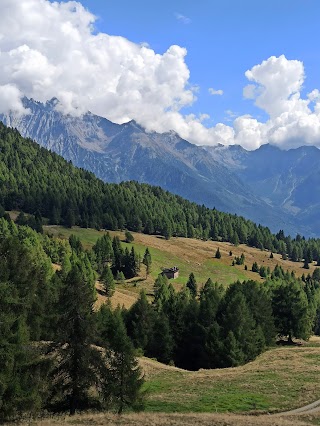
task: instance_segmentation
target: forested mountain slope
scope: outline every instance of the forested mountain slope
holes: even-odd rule
[[[299,236],[295,239],[285,236],[283,232],[273,235],[269,229],[238,216],[225,213],[189,202],[160,188],[134,182],[127,182],[119,184],[107,184],[95,177],[92,173],[75,167],[59,156],[22,137],[17,131],[0,124],[0,204],[7,210],[20,210],[33,214],[37,212],[48,218],[51,224],[62,224],[68,226],[78,225],[84,227],[115,229],[127,229],[152,234],[161,234],[168,238],[173,235],[226,241],[230,241],[235,244],[242,243],[279,252],[295,260],[307,259],[307,261],[318,260],[320,251],[319,240],[306,241]]]

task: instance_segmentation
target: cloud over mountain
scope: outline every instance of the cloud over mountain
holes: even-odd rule
[[[318,89],[313,90],[304,100],[300,95],[305,77],[303,63],[296,60],[289,60],[283,56],[270,58],[245,73],[250,84],[244,88],[244,97],[251,99],[270,116],[265,124],[252,117],[246,115],[235,118],[232,126],[220,123],[209,129],[202,123],[209,115],[184,115],[183,108],[196,102],[196,88],[189,83],[190,73],[185,60],[187,52],[185,48],[175,45],[170,46],[164,54],[159,54],[146,45],[135,44],[123,37],[99,33],[94,30],[95,17],[78,2],[51,2],[47,0],[2,0],[0,19],[0,112],[6,112],[9,108],[25,114],[21,101],[23,95],[42,101],[57,97],[60,101],[58,107],[65,113],[79,115],[88,110],[119,123],[134,119],[147,129],[162,132],[173,129],[184,138],[199,145],[231,144],[238,143],[251,150],[269,142],[284,148],[305,144],[320,145],[320,98]],[[211,94],[223,94],[220,90]]]

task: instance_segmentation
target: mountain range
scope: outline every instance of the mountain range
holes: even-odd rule
[[[21,134],[34,140],[42,146],[59,154],[77,166],[92,171],[98,177],[107,182],[119,182],[127,180],[134,180],[160,186],[165,189],[195,202],[227,212],[238,214],[269,227],[273,232],[282,229],[293,235],[299,232],[307,236],[320,235],[320,219],[317,214],[320,201],[320,151],[313,147],[304,147],[293,150],[283,151],[270,145],[265,145],[255,151],[247,151],[239,146],[200,147],[190,143],[174,132],[162,133],[148,132],[134,121],[119,125],[89,112],[79,117],[62,114],[57,108],[59,102],[56,98],[44,104],[24,97],[24,105],[31,113],[20,117],[14,113],[0,114],[0,120],[6,125],[18,129]]]

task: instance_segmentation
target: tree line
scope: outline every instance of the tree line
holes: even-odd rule
[[[166,277],[159,276],[155,283],[153,304],[148,303],[146,295],[142,292],[138,301],[127,311],[123,313],[129,334],[135,347],[141,349],[146,356],[189,370],[197,370],[201,368],[220,368],[237,366],[252,360],[267,348],[275,344],[277,336],[287,339],[289,343],[295,338],[309,339],[319,321],[319,280],[310,278],[306,283],[284,273],[280,274],[279,270],[263,284],[254,281],[236,282],[226,289],[208,279],[199,293],[194,273],[190,274],[189,280],[181,291],[176,292],[171,284],[168,284]]]

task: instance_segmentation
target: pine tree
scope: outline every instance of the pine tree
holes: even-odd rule
[[[217,248],[215,255],[215,258],[220,259],[221,258],[221,254],[218,246],[218,250]]]
[[[237,232],[234,232],[233,234],[230,242],[235,246],[238,246],[239,244],[239,238]]]
[[[58,325],[57,339],[50,347],[50,351],[54,357],[54,365],[51,373],[52,381],[52,391],[49,400],[49,408],[57,411],[68,409],[72,416],[77,410],[90,407],[92,403],[89,394],[89,389],[98,382],[98,372],[102,365],[101,353],[91,345],[94,333],[93,312],[94,295],[93,288],[93,282],[88,281],[86,267],[82,262],[78,261],[73,266],[64,283],[59,301],[61,315]]]
[[[224,300],[225,305],[222,326],[226,338],[231,330],[237,343],[241,350],[244,358],[244,362],[254,359],[260,352],[256,344],[256,323],[251,313],[245,298],[238,283],[237,283],[230,286],[227,290]]]
[[[165,363],[169,363],[172,359],[174,343],[168,318],[163,312],[159,312],[154,321],[153,328],[151,333],[151,337],[148,344],[147,351],[148,356],[156,358],[160,362]]]
[[[275,325],[280,336],[287,336],[290,343],[293,337],[300,338],[306,338],[310,337],[312,326],[312,321],[310,315],[307,297],[300,282],[295,280],[289,282],[283,281],[273,290],[272,303],[273,313],[275,320]]]
[[[93,247],[93,252],[95,253],[98,272],[102,272],[103,268],[106,264],[107,263],[112,261],[114,256],[113,251],[112,242],[109,233],[107,233],[104,235],[96,241],[96,243]]]
[[[148,276],[150,274],[151,270],[152,260],[150,252],[148,248],[146,248],[142,262],[146,267],[146,276]]]
[[[259,273],[260,269],[257,263],[258,262],[254,262],[252,266],[252,272],[255,272]]]
[[[124,254],[119,237],[115,236],[112,241],[113,255],[112,271],[114,275],[118,272],[123,272],[123,262]]]
[[[153,288],[154,288],[154,304],[157,310],[160,311],[166,303],[171,295],[168,284],[168,279],[165,275],[159,274],[156,280],[155,281]]]
[[[46,320],[46,307],[52,302],[46,289],[49,285],[50,275],[47,268],[52,268],[39,244],[36,233],[28,228],[21,228],[17,230],[13,224],[8,232],[12,235],[19,232],[19,236],[3,236],[0,240],[0,420],[14,417],[24,412],[34,412],[40,408],[42,400],[41,387],[46,381],[43,368],[44,364],[40,357],[40,348],[32,343],[31,337],[37,340],[42,335],[43,324]]]
[[[130,243],[134,241],[134,238],[132,234],[127,230],[125,232],[125,241],[126,243]]]
[[[232,331],[231,332],[230,330],[224,343],[224,362],[225,367],[233,367],[238,366],[244,363],[245,359],[245,355],[244,355],[240,345]]]
[[[224,350],[223,341],[221,337],[221,329],[217,321],[213,321],[211,325],[207,328],[205,338],[206,364],[202,367],[211,369],[212,368],[219,368],[224,366]]]
[[[0,281],[0,422],[12,418],[25,412],[34,412],[40,409],[41,405],[41,385],[46,379],[40,375],[41,371],[41,365],[39,355],[35,346],[30,342],[24,314],[22,301],[19,302],[18,295],[13,286]]]
[[[107,264],[104,268],[100,279],[102,283],[107,297],[112,297],[113,293],[114,295],[115,288],[115,284],[113,275],[108,265]]]
[[[127,335],[126,330],[119,307],[114,313],[112,317],[112,333],[109,337],[109,345],[106,349],[105,361],[105,365],[103,373],[102,392],[107,407],[116,406],[118,414],[121,414],[126,407],[138,408],[142,408],[143,404],[143,395],[141,392],[141,387],[144,381],[141,369],[134,355],[134,350],[131,342]]]
[[[172,225],[170,220],[166,219],[164,221],[163,230],[162,228],[162,233],[166,240],[169,240],[172,236]]]
[[[195,298],[197,295],[197,283],[194,275],[192,271],[189,276],[188,280],[186,284],[186,287],[189,289],[191,296]]]
[[[125,281],[125,277],[122,271],[120,272],[118,271],[116,275],[116,280],[121,283],[124,283]]]
[[[151,334],[153,326],[154,316],[154,312],[151,306],[148,302],[144,291],[141,291],[139,299],[135,303],[130,309],[127,316],[126,321],[127,326],[129,335],[132,340],[135,347],[143,350],[147,347]]]

